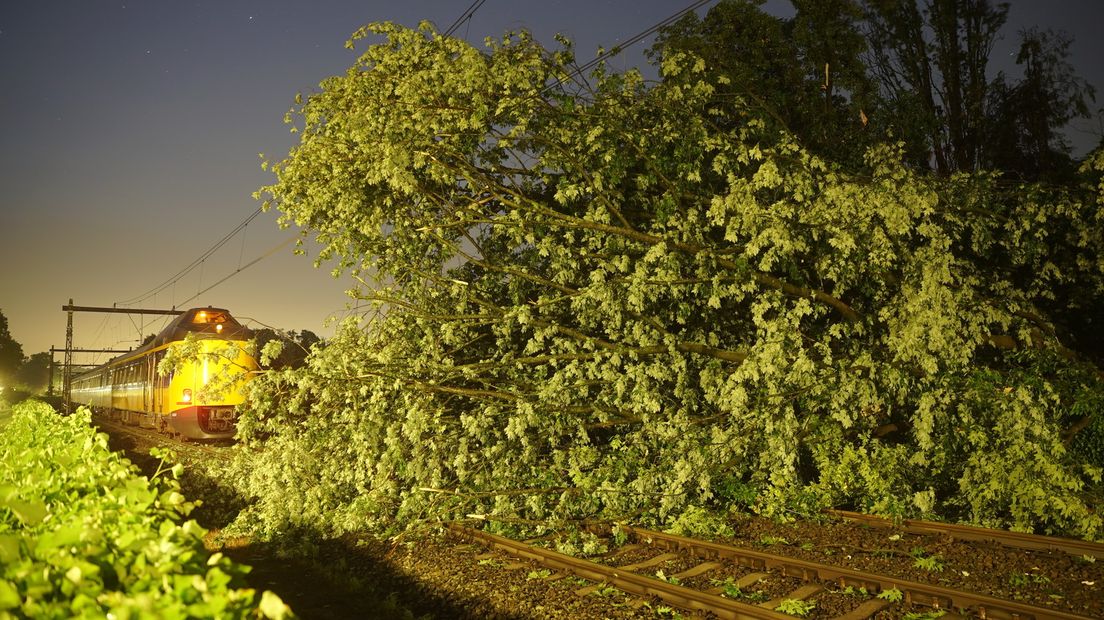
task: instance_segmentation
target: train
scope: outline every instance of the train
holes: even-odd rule
[[[72,379],[70,403],[89,406],[93,411],[128,424],[154,429],[185,439],[200,440],[233,438],[236,431],[237,407],[244,402],[244,384],[260,370],[257,362],[249,353],[249,341],[253,336],[252,331],[240,324],[225,308],[204,307],[189,309],[176,317],[150,341]],[[164,375],[158,373],[158,366],[173,346],[180,346],[189,336],[194,341],[198,355],[178,366],[174,372]]]

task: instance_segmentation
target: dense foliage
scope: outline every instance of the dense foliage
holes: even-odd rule
[[[993,525],[1100,537],[1100,463],[1067,449],[1067,440],[1098,417],[1102,391],[1097,369],[1063,344],[1047,308],[1100,297],[1104,152],[1087,159],[1077,185],[1012,187],[985,174],[932,179],[906,165],[901,143],[869,147],[857,171],[816,156],[759,116],[757,107],[722,89],[728,81],[691,54],[665,54],[662,82],[648,85],[636,73],[574,76],[570,49],[549,54],[523,34],[488,42],[485,52],[432,31],[380,24],[357,35],[382,35],[344,75],[329,79],[289,115],[302,138],[261,193],[293,223],[315,231],[324,251],[361,284],[352,293],[376,311],[350,321],[299,370],[272,371],[257,381],[239,432],[246,447],[240,480],[253,505],[241,521],[272,532],[308,525],[332,533],[358,528],[400,528],[468,515],[541,523],[593,517],[667,521],[740,505],[777,516],[835,505],[895,515],[937,515]]]
[[[7,317],[0,310],[0,387],[10,387],[12,380],[16,378],[16,373],[23,360],[22,346],[10,336]]]
[[[1008,33],[1009,3],[990,0],[792,0],[794,15],[782,18],[762,11],[763,0],[719,0],[703,18],[693,12],[661,31],[651,53],[656,57],[686,51],[705,59],[710,70],[729,78],[719,91],[748,100],[770,124],[796,135],[809,151],[852,167],[861,164],[864,151],[890,132],[905,142],[906,161],[919,168],[930,168],[942,174],[993,169],[1018,178],[1068,181],[1077,168],[1062,130],[1073,117],[1089,117],[1095,91],[1070,65],[1070,38],[1063,33],[1034,29]],[[1002,38],[1020,43],[1014,59],[1022,76],[1014,77],[1001,70],[1008,63],[990,62],[994,45]]]
[[[51,354],[47,352],[41,352],[25,357],[15,376],[16,382],[32,392],[40,394],[45,391],[50,381],[51,363]]]
[[[274,353],[265,359],[266,368],[282,369],[302,366],[312,347],[321,342],[320,338],[310,330],[294,331],[279,331],[267,328],[254,331],[254,358],[261,359],[261,354],[267,348]]]
[[[270,591],[258,598],[254,590],[238,587],[246,568],[203,549],[204,530],[186,516],[193,506],[180,494],[178,482],[163,475],[151,481],[141,476],[131,463],[106,447],[106,436],[91,431],[87,409],[67,417],[58,416],[49,406],[33,401],[14,407],[0,429],[0,618],[204,618],[288,617],[291,611]]]
[[[40,394],[46,389],[50,380],[51,364],[51,354],[47,352],[36,353],[24,358],[22,345],[11,336],[6,316],[0,310],[0,392],[16,390]]]

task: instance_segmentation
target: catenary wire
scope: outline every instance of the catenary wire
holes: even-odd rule
[[[164,282],[143,294],[124,301],[116,302],[117,305],[129,305],[141,302],[175,284],[182,278],[199,266],[203,265],[206,260],[245,227],[262,212],[263,208],[259,206],[253,213],[205,252]],[[580,76],[606,59],[637,43],[656,31],[707,4],[714,0],[697,0],[696,2],[664,19],[647,29],[631,37],[621,44],[613,47],[577,69],[567,79]],[[474,0],[470,6],[455,20],[445,32],[443,36],[450,36],[465,20],[469,20],[487,0]],[[183,301],[178,305],[183,305],[213,288],[224,281],[267,256],[266,254],[233,272],[209,287],[200,291],[195,295]],[[285,241],[280,247],[289,242]]]
[[[176,305],[182,306],[195,299],[257,263],[269,257],[296,239],[299,235],[294,235],[274,246],[265,253],[259,256],[243,266],[230,273],[191,297],[180,302]]]
[[[199,266],[245,227],[263,211],[263,207],[258,207],[257,209],[211,247],[185,267],[159,285],[141,295],[122,301],[116,302],[116,305],[131,305],[142,301],[164,290],[178,281]]]
[[[662,28],[680,19],[685,15],[715,0],[697,0],[696,2],[659,22],[647,29],[631,37],[624,42],[609,49],[590,61],[581,66],[566,79],[572,79],[579,76],[608,58],[616,55],[625,49],[637,43]]]
[[[443,36],[449,36],[466,20],[470,20],[486,0],[474,0],[470,6],[461,14],[445,32]]]

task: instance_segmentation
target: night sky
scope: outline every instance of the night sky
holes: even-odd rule
[[[0,7],[0,231],[0,309],[8,317],[10,331],[28,355],[65,343],[65,315],[60,308],[71,296],[78,305],[107,306],[142,295],[188,265],[258,207],[250,194],[272,180],[260,167],[259,152],[280,160],[295,141],[282,120],[296,92],[312,93],[323,78],[343,72],[355,59],[343,44],[361,24],[387,20],[411,26],[428,19],[444,30],[470,6],[470,0],[169,1],[1,0]],[[276,212],[261,215],[198,268],[141,307],[214,305],[271,326],[330,334],[323,322],[347,313],[346,283],[312,267],[313,257],[294,256],[289,245],[189,303],[187,299],[293,236],[275,227]],[[690,4],[690,0],[486,0],[472,19],[455,31],[473,43],[511,29],[527,29],[548,46],[559,31],[574,39],[580,63],[590,59],[598,45],[613,46]],[[1081,74],[1100,91],[1096,109],[1104,102],[1104,40],[1099,36],[1104,0],[1014,0],[1004,40],[991,58],[996,69],[1013,70],[1015,31],[1033,25],[1065,30],[1074,36],[1073,59]],[[129,348],[142,333],[156,332],[165,320],[117,315],[77,314],[74,343],[83,348]],[[1099,120],[1080,122],[1071,136],[1080,154],[1100,140]],[[648,40],[609,62],[617,70],[641,65]],[[767,9],[784,15],[789,3],[772,0]]]

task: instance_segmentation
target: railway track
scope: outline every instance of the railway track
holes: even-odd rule
[[[1001,620],[1079,620],[1104,616],[1100,603],[1063,608],[1003,598],[1007,593],[989,590],[970,592],[943,585],[912,580],[901,575],[879,574],[836,564],[826,564],[795,557],[792,552],[805,548],[795,541],[777,555],[754,543],[756,534],[735,546],[693,539],[645,529],[621,526],[631,542],[591,562],[453,523],[451,531],[542,568],[534,573],[540,578],[571,586],[577,594],[607,596],[619,590],[632,598],[631,606],[667,606],[720,618],[794,618],[778,610],[812,610],[811,617],[847,620],[936,617],[930,612],[942,612],[947,620],[965,617]],[[1032,563],[1052,556],[1055,551],[1071,565],[1093,557],[1104,561],[1104,544],[918,520],[895,521],[852,512],[832,511],[832,516],[861,528],[892,530],[878,536],[891,541],[901,532],[943,540],[966,541],[989,549],[996,545],[1018,550],[1009,554],[1030,557]],[[178,441],[154,430],[131,426],[96,415],[94,423],[116,436],[125,436],[147,445],[172,445],[174,449],[206,459],[226,457],[225,449],[216,445]],[[840,562],[844,553],[884,551],[880,549],[863,550],[850,543],[827,546],[837,548]],[[1104,585],[1100,572],[1075,579],[1085,578]],[[534,567],[524,563],[509,563],[508,568]],[[1035,578],[1035,574],[1019,574],[1024,579]],[[930,549],[935,541],[925,540]]]
[[[939,522],[905,519],[898,522],[881,517],[842,510],[828,510],[826,514],[848,521],[873,527],[892,528],[915,534],[934,534],[946,536],[954,540],[995,543],[1007,547],[1027,550],[1058,551],[1077,556],[1090,556],[1104,561],[1104,544],[1080,540],[984,528]]]
[[[151,446],[158,445],[172,446],[175,450],[196,453],[201,453],[208,456],[221,456],[226,442],[212,443],[192,441],[184,441],[174,436],[149,428],[127,424],[111,419],[101,414],[95,414],[92,421],[96,426],[117,436],[126,435]]]
[[[582,595],[612,587],[634,596],[637,606],[657,599],[666,605],[725,619],[784,619],[810,612],[822,597],[835,598],[830,607],[838,609],[843,598],[845,610],[829,615],[839,620],[861,620],[878,617],[910,617],[905,610],[921,608],[942,614],[942,619],[973,618],[1000,620],[1084,620],[1090,616],[957,589],[804,560],[754,549],[699,540],[641,528],[621,527],[632,542],[604,556],[598,562],[581,559],[453,523],[448,527],[455,533],[512,556],[544,567],[548,579],[579,578],[594,582],[576,591]],[[1032,549],[1053,548],[1057,541],[1072,545],[1078,541],[1028,539],[1027,535],[968,527],[956,535],[993,542],[1007,541],[1014,546],[1033,545]],[[758,583],[773,582],[770,598],[747,596]],[[1104,545],[1087,543],[1076,552],[1085,555],[1088,550],[1104,558]],[[845,517],[864,522],[866,516],[850,513]],[[653,569],[661,566],[672,567],[670,575]],[[913,523],[909,527],[921,528],[932,527],[925,522]]]

